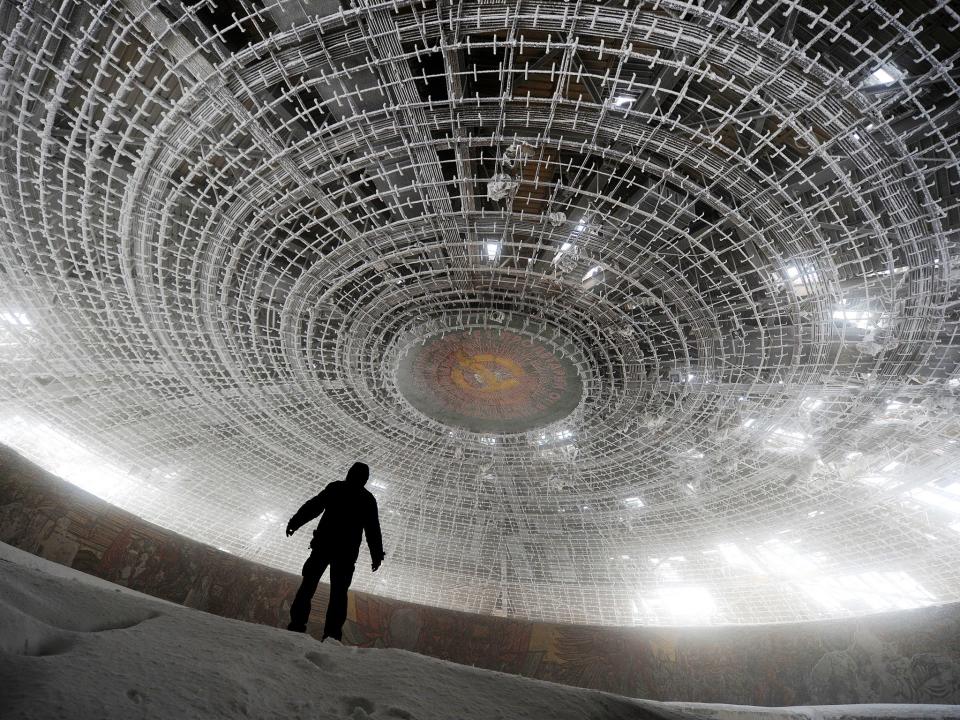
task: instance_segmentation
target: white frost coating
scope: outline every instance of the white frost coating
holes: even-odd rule
[[[960,19],[956,2],[774,0],[308,2],[301,0],[0,0],[0,437],[124,509],[189,537],[280,568],[296,571],[306,548],[282,535],[283,518],[360,456],[374,468],[389,560],[376,576],[358,570],[355,587],[408,601],[539,620],[624,625],[675,623],[667,604],[641,601],[698,587],[712,598],[708,623],[774,622],[856,615],[903,595],[898,589],[826,603],[803,591],[818,577],[786,579],[764,559],[763,545],[791,527],[791,548],[823,579],[906,572],[930,602],[960,601],[960,549],[953,506],[923,501],[957,480],[960,377],[958,140]],[[581,378],[583,391],[570,439],[540,444],[536,431],[481,437],[426,417],[403,398],[395,378],[400,357],[425,338],[492,326],[559,347]],[[710,548],[733,543],[751,562],[734,566]],[[687,556],[670,574],[652,563],[618,558]]]
[[[487,194],[488,198],[494,201],[499,201],[508,197],[515,191],[519,184],[519,182],[509,175],[504,173],[500,173],[492,176],[488,181],[487,186]]]
[[[246,717],[280,720],[314,718],[437,720],[490,720],[494,718],[541,720],[680,720],[702,718],[721,720],[944,719],[960,717],[957,707],[876,705],[770,709],[735,706],[641,701],[459,665],[400,650],[353,648],[331,641],[322,644],[304,635],[218,617],[154,599],[0,544],[0,695],[4,720],[106,720],[194,718],[213,720]]]

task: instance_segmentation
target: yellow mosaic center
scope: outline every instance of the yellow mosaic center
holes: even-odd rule
[[[458,387],[471,392],[490,393],[503,392],[516,388],[526,374],[521,366],[510,358],[491,353],[469,354],[459,349],[455,354],[455,362],[450,373],[451,378]]]

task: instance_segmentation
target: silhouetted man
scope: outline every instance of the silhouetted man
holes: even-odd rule
[[[330,595],[322,638],[332,637],[340,641],[347,610],[347,592],[351,582],[363,534],[365,533],[374,572],[379,568],[385,556],[383,549],[376,499],[364,486],[369,477],[369,468],[365,463],[357,462],[349,470],[345,480],[330,483],[316,496],[305,503],[289,521],[286,531],[288,537],[305,524],[323,513],[310,544],[312,551],[302,570],[303,579],[291,607],[289,630],[305,632],[312,599],[322,575],[329,564],[330,570]]]

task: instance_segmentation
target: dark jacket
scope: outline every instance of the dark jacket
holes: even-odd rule
[[[311,548],[328,552],[333,557],[354,562],[358,558],[362,536],[365,532],[371,557],[375,562],[384,558],[376,498],[361,483],[346,480],[331,482],[317,495],[305,503],[290,520],[289,527],[294,531],[323,513],[320,521],[314,533]]]

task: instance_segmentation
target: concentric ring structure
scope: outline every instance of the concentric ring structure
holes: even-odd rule
[[[610,624],[745,623],[831,617],[960,600],[960,419],[958,412],[960,17],[952,2],[678,2],[214,0],[2,0],[0,89],[0,439],[54,466],[66,447],[81,448],[97,465],[57,465],[67,477],[151,521],[245,557],[296,571],[306,542],[282,536],[286,517],[357,458],[370,463],[389,556],[380,573],[358,567],[355,588],[437,606],[533,619]],[[410,354],[470,338],[528,345],[546,368],[569,368],[573,402],[537,420],[509,422],[517,358],[472,346],[410,398],[401,381]],[[502,393],[478,426],[430,407],[467,388]]]

